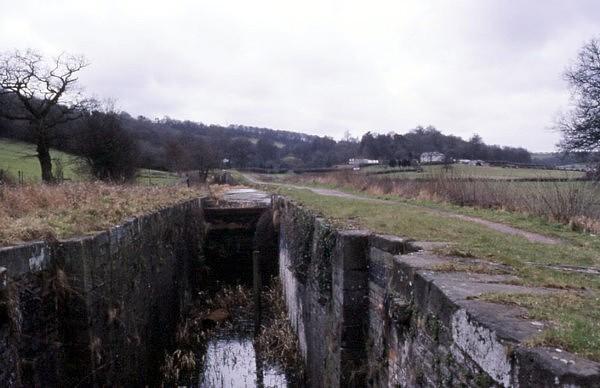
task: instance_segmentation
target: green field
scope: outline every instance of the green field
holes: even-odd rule
[[[423,166],[423,172],[408,171],[406,172],[392,172],[388,174],[383,173],[386,169],[391,170],[395,169],[383,167],[370,167],[361,169],[361,172],[368,173],[380,172],[382,173],[374,176],[410,179],[429,179],[443,173],[446,174],[451,174],[456,177],[505,180],[514,179],[542,179],[546,178],[559,179],[570,179],[584,177],[584,172],[574,171],[550,170],[526,168],[517,168],[485,166],[475,166],[459,164],[454,164],[448,167],[441,165],[429,165]]]
[[[25,182],[41,182],[41,169],[36,154],[36,149],[34,144],[4,139],[0,139],[0,169],[6,172],[16,180],[20,171],[23,175]],[[75,156],[57,150],[51,149],[50,153],[53,160],[53,173],[56,173],[56,161],[59,160],[63,167],[63,175],[65,179],[75,181],[81,181],[87,178],[77,171],[78,162]],[[168,185],[176,183],[180,178],[176,175],[169,172],[146,169],[140,169],[138,173],[137,182],[142,184],[159,185]]]
[[[180,177],[173,173],[169,172],[156,170],[146,169],[140,169],[136,178],[136,181],[141,184],[152,185],[172,185],[176,183],[180,180]]]
[[[20,170],[23,175],[25,181],[32,182],[37,182],[41,180],[41,172],[39,162],[36,155],[35,145],[28,143],[21,142],[3,139],[0,139],[0,169],[5,171],[16,179]],[[64,178],[74,180],[78,180],[78,175],[75,170],[76,165],[76,161],[73,156],[57,150],[51,150],[50,152],[53,162],[60,160],[63,167]]]

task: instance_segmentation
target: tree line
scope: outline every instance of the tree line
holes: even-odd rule
[[[409,160],[418,159],[423,152],[439,152],[444,154],[447,159],[470,159],[490,161],[497,161],[519,163],[531,163],[531,153],[523,148],[492,145],[485,144],[479,135],[475,135],[468,140],[464,140],[460,137],[452,135],[445,135],[432,126],[424,127],[420,126],[405,134],[392,133],[384,134],[374,134],[367,132],[360,141],[359,154],[370,159],[399,160]]]
[[[78,73],[89,65],[82,57],[63,55],[49,61],[36,52],[29,50],[25,52],[16,51],[0,55],[0,136],[23,140],[35,144],[44,182],[53,182],[52,163],[49,151],[51,147],[80,156],[81,168],[97,179],[121,181],[132,179],[139,167],[175,171],[198,171],[200,179],[205,179],[210,169],[222,167],[279,169],[284,168],[318,168],[347,163],[348,159],[361,157],[385,161],[418,159],[423,152],[437,151],[452,159],[474,159],[520,163],[531,163],[531,155],[526,149],[485,144],[478,134],[467,140],[451,135],[445,135],[434,127],[417,127],[403,134],[394,132],[382,134],[367,132],[359,139],[348,134],[338,141],[328,137],[239,125],[219,126],[169,118],[151,119],[141,116],[135,117],[83,96],[77,87]],[[599,112],[600,46],[595,39],[582,48],[576,63],[564,75],[572,89],[575,108],[558,123],[564,137],[560,145],[563,151],[594,152],[600,148]]]

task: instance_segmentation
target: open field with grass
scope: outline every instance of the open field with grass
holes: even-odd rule
[[[41,174],[39,162],[36,155],[36,148],[33,144],[3,139],[0,139],[0,169],[6,171],[16,179],[19,171],[23,172],[25,181],[37,182],[41,180]],[[60,160],[63,167],[64,178],[74,180],[78,179],[78,175],[75,170],[76,164],[75,157],[66,153],[52,149],[50,152],[53,161]]]
[[[63,238],[86,234],[103,230],[122,222],[127,218],[149,212],[174,203],[200,196],[202,192],[197,189],[177,186],[112,185],[96,182],[90,183],[66,183],[54,185],[29,184],[0,188],[0,246],[11,245],[30,240]]]
[[[456,177],[466,178],[483,179],[508,180],[513,179],[572,179],[584,177],[584,172],[525,168],[518,168],[487,166],[475,166],[460,164],[454,164],[449,166],[437,165],[425,165],[422,172],[411,171],[401,172],[392,172],[399,169],[380,166],[363,168],[359,172],[368,174],[371,173],[378,173],[374,176],[403,179],[431,179],[442,173],[448,174],[452,174]],[[387,170],[391,170],[389,174],[384,173]]]
[[[564,348],[596,360],[600,360],[600,321],[597,316],[600,306],[600,275],[594,272],[584,273],[585,269],[600,269],[600,240],[592,235],[575,232],[565,225],[550,223],[538,218],[529,219],[523,215],[506,212],[498,218],[505,222],[525,229],[557,238],[562,242],[556,245],[531,242],[524,238],[499,232],[468,221],[458,220],[427,208],[410,203],[392,202],[388,204],[335,197],[326,197],[309,191],[285,187],[270,187],[313,209],[342,227],[366,228],[376,232],[403,236],[419,240],[450,243],[445,246],[434,249],[436,253],[449,257],[451,267],[438,269],[444,271],[476,271],[474,265],[464,264],[460,260],[481,259],[503,265],[502,272],[519,277],[513,283],[564,290],[552,296],[542,295],[485,295],[484,298],[493,299],[497,302],[518,304],[529,309],[533,319],[545,319],[552,322],[552,329],[545,332],[537,339],[537,343]],[[578,267],[582,272],[571,270]],[[488,217],[494,211],[488,210]]]
[[[137,174],[136,181],[137,183],[147,185],[159,185],[163,186],[168,185],[174,185],[182,179],[177,175],[170,172],[156,170],[146,169],[140,169]]]
[[[0,138],[0,170],[3,170],[16,180],[20,170],[24,175],[24,182],[41,182],[41,172],[39,162],[36,156],[36,148],[33,144]],[[63,169],[63,175],[66,180],[77,181],[86,180],[87,177],[81,174],[78,170],[78,162],[75,156],[56,150],[51,150],[50,153],[54,163],[59,159]],[[152,185],[166,185],[175,184],[180,179],[177,175],[170,172],[147,169],[139,169],[136,181],[141,184]],[[56,164],[52,167],[56,170]]]

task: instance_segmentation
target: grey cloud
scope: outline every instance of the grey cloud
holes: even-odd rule
[[[567,107],[568,93],[560,75],[585,41],[597,34],[600,23],[600,3],[592,0],[559,0],[371,1],[234,1],[204,2],[185,0],[170,3],[158,1],[76,1],[72,0],[19,2],[0,0],[4,12],[0,16],[0,48],[32,47],[51,54],[63,50],[85,54],[93,64],[80,78],[89,93],[116,98],[119,106],[134,115],[157,117],[168,116],[220,124],[243,123],[340,137],[347,129],[358,135],[365,131],[405,131],[419,124],[433,124],[445,132],[467,137],[478,131],[487,142],[510,145],[522,145],[534,150],[551,150],[559,136],[548,130],[557,112]]]

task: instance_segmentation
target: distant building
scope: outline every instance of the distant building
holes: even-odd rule
[[[577,164],[572,164],[556,166],[556,169],[561,170],[569,171],[573,171],[590,172],[594,170],[594,167],[581,163],[575,163]]]
[[[420,155],[420,163],[424,164],[431,163],[439,163],[444,161],[445,157],[446,156],[442,153],[438,152],[425,152]]]
[[[379,160],[375,160],[360,158],[350,158],[348,162],[349,165],[358,166],[373,165],[377,165],[379,164]]]
[[[486,162],[482,160],[475,160],[465,159],[461,159],[458,161],[460,164],[464,164],[474,166],[489,166],[489,163]]]

